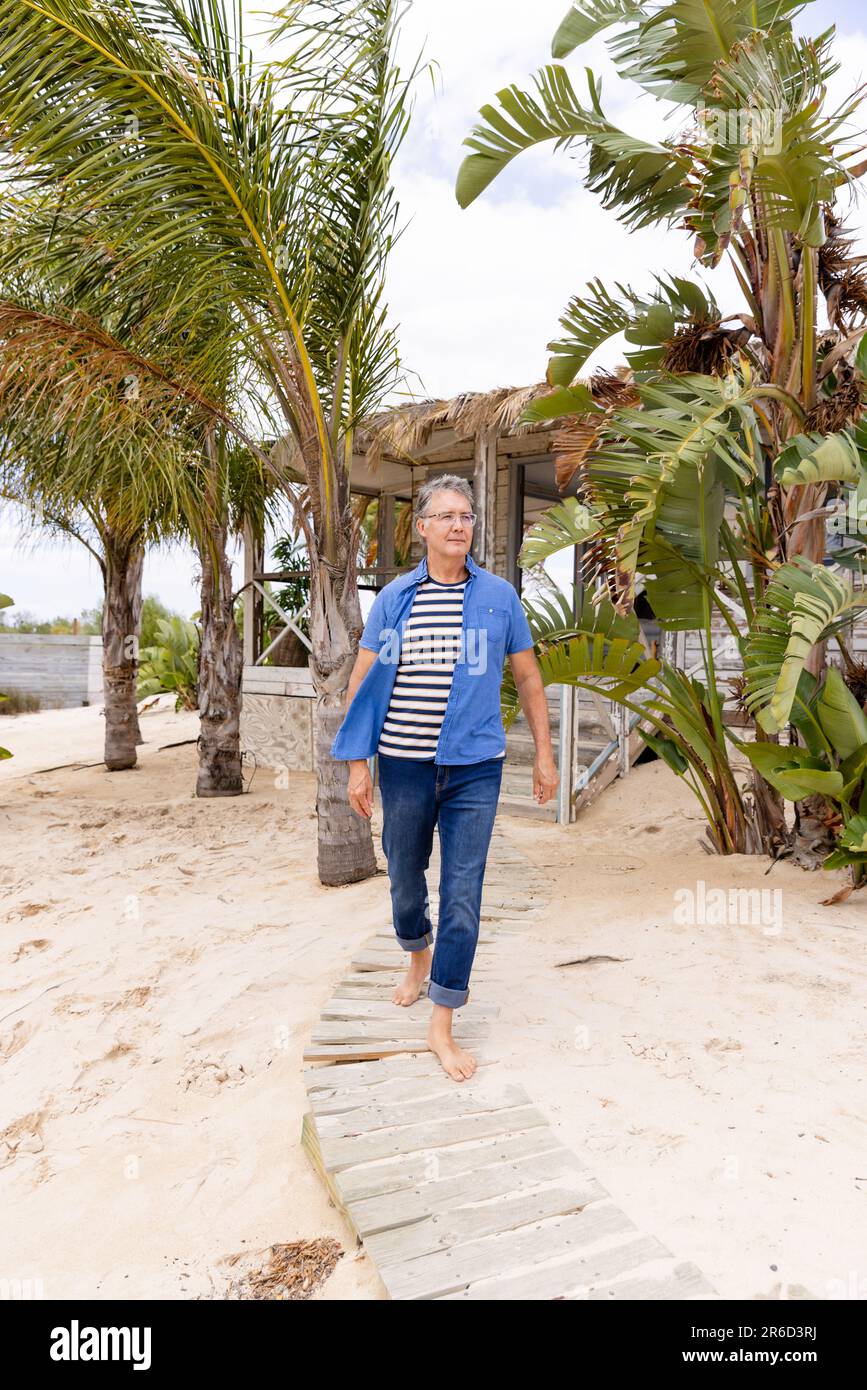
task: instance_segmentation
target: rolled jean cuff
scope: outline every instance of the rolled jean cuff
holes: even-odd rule
[[[433,1003],[456,1009],[466,1003],[469,996],[469,989],[459,990],[449,989],[429,980],[428,989],[428,996]]]
[[[404,950],[412,952],[419,951],[428,946],[433,944],[433,934],[428,930],[422,937],[416,938],[403,938],[397,935],[397,940]]]

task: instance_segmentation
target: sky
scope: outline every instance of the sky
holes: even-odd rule
[[[629,233],[580,184],[580,158],[546,147],[521,154],[473,205],[460,210],[454,195],[455,177],[479,108],[509,83],[528,88],[533,71],[550,60],[550,40],[569,4],[563,0],[414,0],[402,24],[399,55],[407,68],[419,52],[432,69],[417,78],[412,124],[393,168],[402,231],[388,267],[387,296],[413,394],[440,396],[543,380],[547,361],[546,347],[571,296],[582,291],[591,277],[650,289],[654,269],[704,279],[720,303],[738,309],[742,302],[729,267],[695,273],[688,236],[651,228]],[[0,589],[38,617],[73,616],[101,602],[101,580],[95,561],[75,542],[20,546],[13,517],[0,515]],[[608,60],[603,40],[599,38],[565,61],[577,91],[583,96],[585,65],[602,78],[602,104],[609,118],[644,138],[660,138],[673,132],[656,102],[620,82]],[[832,81],[830,98],[841,98],[867,77],[867,31],[855,0],[815,0],[795,23],[800,32],[816,34],[833,23],[838,27],[834,52],[842,68]],[[178,545],[148,555],[143,589],[187,616],[199,608],[195,555]],[[588,366],[613,366],[620,358],[621,342],[615,338]],[[248,0],[252,27],[263,10],[278,8],[277,0]],[[851,231],[864,234],[864,201],[849,216]],[[234,551],[234,580],[241,585],[242,559]]]

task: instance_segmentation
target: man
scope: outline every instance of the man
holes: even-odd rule
[[[346,714],[330,750],[333,757],[350,762],[349,799],[354,812],[371,817],[374,793],[367,758],[377,753],[383,812],[382,846],[388,862],[395,933],[409,956],[409,968],[392,1001],[407,1007],[420,997],[430,967],[427,995],[434,1001],[427,1042],[449,1076],[460,1082],[473,1074],[477,1062],[452,1038],[452,1010],[467,1002],[469,978],[478,938],[484,871],[502,778],[506,742],[500,710],[500,688],[505,658],[508,654],[520,701],[534,738],[533,794],[540,805],[551,798],[558,782],[551,741],[547,702],[528,623],[518,595],[511,583],[480,568],[469,554],[475,521],[472,490],[466,479],[446,474],[427,482],[418,495],[416,525],[427,551],[416,569],[391,581],[379,591],[365,626],[347,692]],[[434,954],[426,880],[435,824],[439,828],[441,855],[439,914]]]

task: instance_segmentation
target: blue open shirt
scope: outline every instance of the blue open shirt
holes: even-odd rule
[[[434,761],[443,764],[468,764],[499,756],[506,748],[500,705],[500,692],[505,656],[535,646],[521,601],[514,587],[505,579],[479,567],[468,553],[464,561],[469,574],[464,593],[461,649],[455,667]],[[364,677],[346,713],[331,747],[331,756],[338,760],[365,759],[376,753],[396,675],[404,628],[418,584],[428,576],[426,555],[414,570],[391,581],[378,592],[359,643],[378,656]]]

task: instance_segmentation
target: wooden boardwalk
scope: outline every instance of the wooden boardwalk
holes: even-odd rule
[[[562,1144],[523,1087],[509,1082],[488,1045],[490,1023],[497,1015],[494,957],[500,935],[522,931],[542,904],[544,881],[495,825],[486,875],[480,936],[467,1004],[455,1014],[454,1037],[473,1051],[479,1065],[471,1079],[457,1083],[447,1076],[425,1042],[431,1002],[425,995],[409,1008],[392,1004],[391,996],[404,962],[389,922],[364,943],[322,1014],[303,1059],[310,1108],[303,1121],[302,1141],[313,1164],[375,1264],[392,1299],[607,1300],[706,1299],[718,1296],[694,1264],[678,1260],[657,1238],[642,1234],[579,1157]],[[427,877],[438,882],[438,845]],[[436,922],[436,893],[431,892],[431,915]]]

